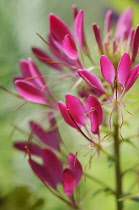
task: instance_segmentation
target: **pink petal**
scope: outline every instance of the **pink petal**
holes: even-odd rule
[[[81,178],[83,173],[81,164],[73,153],[70,153],[68,156],[68,160],[69,168],[74,172],[76,179],[77,182],[76,185],[78,184]]]
[[[131,8],[126,8],[128,9],[125,9],[123,13],[120,16],[118,20],[115,32],[115,38],[119,40],[121,38],[124,36],[126,36],[123,38],[127,39],[131,28],[132,26],[132,16],[133,16]]]
[[[112,17],[112,11],[110,10],[108,10],[105,16],[104,25],[105,33],[109,33],[110,29],[111,29]]]
[[[55,61],[53,61],[51,57],[48,55],[47,54],[47,53],[40,49],[35,47],[33,47],[32,50],[36,57],[43,62],[53,68],[57,70],[61,71],[62,69],[60,65],[55,63]]]
[[[53,37],[59,42],[62,44],[63,41],[65,36],[68,34],[72,37],[72,35],[69,28],[68,27],[60,18],[53,14],[50,14],[49,16],[50,32]]]
[[[21,141],[23,142],[16,141],[18,142],[14,142],[14,147],[19,150],[24,152],[27,153],[27,147],[31,155],[41,156],[42,155],[42,151],[40,147],[36,144],[32,142],[30,143],[26,142],[28,141]]]
[[[138,52],[139,44],[139,24],[136,29],[133,37],[132,50],[132,62],[134,62]]]
[[[44,104],[49,103],[47,99],[43,93],[37,88],[34,85],[30,84],[30,82],[22,80],[16,80],[15,83],[16,88],[22,97],[26,100],[30,102],[35,103]]]
[[[46,145],[54,149],[59,151],[60,149],[59,145],[61,140],[60,136],[57,130],[57,129],[50,131],[46,131],[38,124],[32,121],[30,121],[30,124],[31,130],[33,134],[34,135],[38,137],[38,139]]]
[[[85,114],[85,109],[81,101],[75,96],[70,94],[66,94],[66,103],[67,107],[69,110],[72,116],[76,123],[80,126],[84,126],[86,122],[86,117],[84,116]]]
[[[131,64],[131,62],[129,54],[125,53],[124,54],[121,59],[118,66],[117,73],[118,82],[122,85],[125,85],[125,83],[130,72]]]
[[[83,18],[84,14],[82,10],[80,10],[77,15],[74,22],[74,32],[77,40],[80,47],[82,48],[85,41],[84,29],[84,25]]]
[[[22,75],[24,78],[28,78],[31,77],[30,71],[29,68],[28,61],[24,59],[21,59],[19,64],[20,66],[20,70],[21,68]]]
[[[86,70],[78,70],[78,72],[79,76],[83,78],[89,86],[93,87],[93,88],[97,89],[102,92],[104,93],[104,88],[100,79],[94,74]]]
[[[61,101],[58,102],[59,108],[61,113],[63,118],[64,118],[65,122],[74,128],[78,128],[77,127],[73,121],[72,120],[67,110],[67,106]]]
[[[75,187],[76,185],[76,180],[75,175],[72,170],[68,169],[70,168],[65,168],[63,172],[63,184],[64,192],[68,195],[72,195]]]
[[[103,57],[102,55],[100,59],[101,71],[104,78],[108,83],[112,85],[113,81],[114,83],[115,77],[115,70],[113,65],[109,59],[105,56],[103,54]]]
[[[76,5],[73,5],[72,7],[73,15],[74,21],[78,13],[78,10]]]
[[[49,149],[43,149],[42,153],[43,161],[43,165],[47,168],[48,168],[52,175],[53,179],[54,179],[55,183],[62,183],[63,175],[63,169],[62,165],[60,161],[54,153],[55,152],[53,152]]]
[[[34,62],[30,57],[28,60],[28,63],[30,71],[31,76],[35,78],[34,80],[33,78],[34,83],[41,89],[46,85],[46,83],[42,76],[42,75]],[[45,88],[45,91],[48,92],[48,88],[49,87]]]
[[[50,171],[49,168],[47,168],[30,159],[29,158],[29,163],[31,167],[34,172],[39,178],[40,180],[46,184],[50,185],[52,188],[56,189],[57,187],[57,182],[56,184],[55,180]]]
[[[95,37],[99,50],[101,54],[105,54],[103,52],[103,46],[102,41],[101,34],[99,26],[98,26],[95,24],[92,25],[92,26],[94,33]]]
[[[63,41],[63,50],[66,55],[71,59],[73,60],[77,60],[78,56],[78,50],[77,52],[76,46],[72,38],[68,35],[66,35]]]
[[[131,88],[137,79],[139,75],[139,65],[136,65],[131,71],[131,72],[128,77],[126,82],[125,89],[126,92]]]
[[[93,96],[89,96],[86,102],[86,111],[88,114],[86,115],[90,118],[91,124],[91,130],[94,134],[98,134],[99,130],[99,126],[102,122],[102,117],[103,115],[101,106],[98,100]]]

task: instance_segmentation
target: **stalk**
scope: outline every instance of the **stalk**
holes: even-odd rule
[[[120,149],[119,132],[119,124],[118,120],[119,122],[118,106],[116,105],[115,113],[114,128],[114,153],[116,158],[115,161],[115,176],[116,192],[116,200],[117,210],[123,210],[123,201],[120,201],[119,203],[119,198],[122,197],[122,175],[121,170],[120,153]]]

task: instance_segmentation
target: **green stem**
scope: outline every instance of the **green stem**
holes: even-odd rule
[[[114,153],[116,158],[115,161],[115,173],[116,189],[116,200],[117,210],[122,210],[123,208],[123,203],[121,200],[119,203],[119,198],[122,197],[122,175],[121,171],[120,156],[120,151],[119,134],[119,124],[118,120],[119,122],[118,115],[118,107],[116,107],[115,111],[116,109],[114,124]]]

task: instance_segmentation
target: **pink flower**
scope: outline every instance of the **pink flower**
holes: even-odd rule
[[[44,88],[46,84],[39,70],[32,59],[30,57],[27,61],[25,60],[21,60],[20,62],[20,66],[22,75],[20,76],[15,77],[14,82],[17,90],[24,99],[30,102],[34,103],[45,104],[49,104],[51,105],[54,104],[50,101],[48,99],[45,94],[46,93],[50,92],[49,91],[48,87]],[[43,88],[43,92],[42,90]]]
[[[80,126],[84,126],[86,122],[86,117],[84,116],[85,114],[85,108],[81,101],[80,100],[80,99],[75,96],[70,94],[66,94],[66,105],[62,102],[60,101],[58,102],[59,106],[59,108],[64,119],[69,125],[75,128],[77,128],[76,123],[80,128]]]

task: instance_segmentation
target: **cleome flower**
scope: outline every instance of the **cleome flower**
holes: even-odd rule
[[[103,40],[102,38],[100,29],[98,25],[94,23],[92,26],[94,34],[98,47],[100,54],[105,55],[111,59],[112,59],[115,65],[116,66],[119,61],[120,57],[125,52],[129,53],[131,57],[131,61],[134,62],[136,58],[138,52],[139,44],[139,26],[137,26],[135,30],[132,25],[133,19],[132,9],[130,8],[126,8],[120,16],[116,24],[115,32],[113,34],[112,28],[112,20],[113,12],[109,10],[106,14],[104,24],[104,35],[105,33]]]
[[[100,91],[102,93],[109,99],[112,101],[116,99],[117,100],[120,102],[122,99],[124,95],[133,85],[137,79],[139,74],[139,65],[137,65],[133,68],[131,70],[131,62],[132,64],[130,57],[128,53],[124,53],[118,65],[118,66],[116,71],[115,68],[111,61],[110,62],[109,58],[103,55],[101,56],[100,60],[101,72],[104,79],[108,83],[107,87],[107,91],[106,89],[99,78],[94,74],[86,70],[78,70],[78,72],[79,76],[83,78],[89,86]],[[109,91],[109,96],[108,93],[108,89]],[[111,90],[111,94],[110,92]]]

